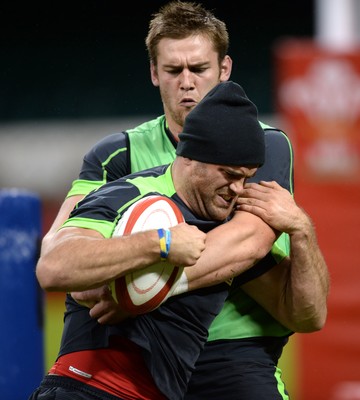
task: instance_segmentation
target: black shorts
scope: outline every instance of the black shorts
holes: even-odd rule
[[[40,385],[27,400],[122,400],[120,397],[114,396],[103,391],[71,378],[52,375],[46,375]]]
[[[277,366],[278,360],[282,352],[283,347],[287,342],[288,338],[257,338],[249,340],[229,340],[208,342],[197,362],[195,371],[192,375],[184,400],[214,399],[239,400],[283,400],[290,398],[281,379],[281,371]]]

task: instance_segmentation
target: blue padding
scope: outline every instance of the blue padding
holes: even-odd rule
[[[39,252],[39,247],[41,236],[41,203],[39,198],[36,194],[20,189],[0,189],[0,196],[0,355],[0,399],[25,400],[33,390],[40,382],[44,373],[43,325],[43,299],[35,275],[35,268]]]

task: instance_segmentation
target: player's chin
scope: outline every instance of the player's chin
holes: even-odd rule
[[[236,202],[232,197],[229,201],[223,197],[219,195],[220,196],[217,196],[215,201],[214,204],[214,213],[218,214],[219,218],[216,218],[220,220],[222,219],[226,219],[233,211],[236,204]]]
[[[214,220],[218,221],[222,221],[226,219],[232,214],[233,210],[233,205],[229,205],[225,207],[224,204],[222,207],[218,206],[213,208],[211,214],[211,219]]]

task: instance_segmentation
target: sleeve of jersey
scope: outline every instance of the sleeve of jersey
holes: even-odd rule
[[[266,149],[265,163],[257,172],[254,178],[248,181],[257,182],[261,180],[270,181],[274,180],[293,194],[294,187],[293,174],[293,151],[291,143],[287,136],[281,131],[270,128],[264,128]],[[273,245],[271,251],[253,267],[240,275],[236,279],[236,284],[241,285],[260,276],[268,271],[274,266],[280,263],[284,258],[290,254],[290,242],[288,234],[282,233]]]
[[[128,141],[126,132],[121,132],[110,135],[96,143],[84,157],[80,173],[78,179],[74,180],[71,188],[67,195],[69,197],[76,195],[86,195],[91,191],[100,187],[105,183],[115,180],[130,173],[129,168]]]
[[[74,227],[94,230],[99,232],[104,238],[108,238],[112,237],[114,229],[126,208],[136,199],[140,197],[139,189],[130,182],[120,180],[104,185],[99,189],[84,197],[75,207],[68,218],[61,227]]]

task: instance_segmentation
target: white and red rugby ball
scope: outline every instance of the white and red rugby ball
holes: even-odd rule
[[[133,315],[143,314],[155,309],[169,297],[175,288],[183,271],[183,267],[179,267],[172,265],[167,261],[161,261],[143,269],[135,271],[113,281],[110,285],[113,296],[122,309],[126,310]],[[179,208],[173,201],[166,197],[158,195],[151,195],[136,202],[127,210],[119,221],[114,231],[112,236],[122,236],[137,232],[162,228],[166,229],[176,225],[181,222],[184,222],[184,218]]]

